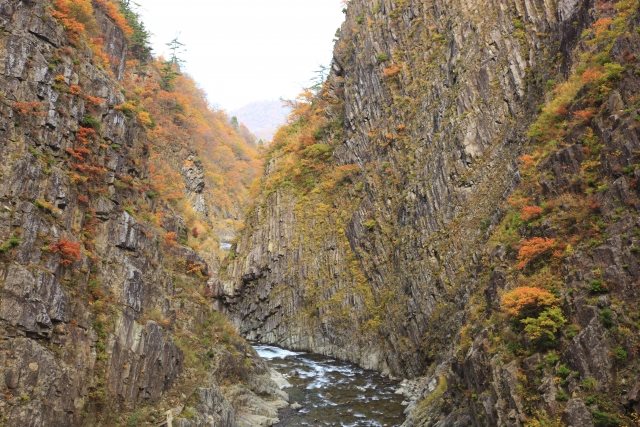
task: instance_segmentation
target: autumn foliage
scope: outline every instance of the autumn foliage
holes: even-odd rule
[[[533,219],[537,218],[542,214],[543,210],[541,207],[537,206],[528,206],[530,205],[522,207],[521,212],[521,219],[525,221],[529,221]]]
[[[42,110],[43,104],[40,102],[14,102],[13,107],[17,113],[24,116],[29,115],[38,115]]]
[[[91,0],[55,0],[53,4],[55,9],[52,12],[53,17],[59,20],[67,32],[70,40],[74,43],[78,43],[85,34],[89,31],[95,31],[96,25],[93,7]]]
[[[501,301],[501,307],[506,313],[514,317],[522,317],[536,312],[553,305],[557,302],[557,298],[547,290],[540,288],[523,286],[525,287],[519,287],[508,292],[503,295]]]
[[[397,65],[395,64],[390,66],[383,69],[383,76],[386,78],[391,78],[397,75],[401,72],[401,68]]]
[[[93,0],[114,22],[123,32],[128,38],[133,34],[133,30],[130,26],[125,17],[122,13],[118,5],[116,5],[113,1],[109,0]]]
[[[126,19],[115,2],[111,0],[54,0],[53,5],[52,16],[60,22],[65,29],[69,39],[74,45],[79,46],[82,41],[86,41],[92,51],[96,61],[106,68],[110,61],[109,57],[105,52],[103,48],[104,41],[101,36],[95,16],[94,3],[114,22],[116,26],[122,30],[126,37],[132,37],[133,31]],[[97,101],[96,98],[91,101]]]
[[[167,232],[164,236],[164,241],[166,245],[171,246],[175,246],[177,243],[177,234],[174,232]]]
[[[598,80],[604,76],[604,74],[601,70],[600,67],[590,67],[584,71],[581,77],[583,83],[590,83]]]
[[[52,253],[56,253],[60,254],[61,260],[61,264],[64,266],[69,266],[81,259],[80,243],[79,243],[64,239],[60,239],[59,241],[50,245],[49,249]]]
[[[518,263],[517,267],[520,269],[524,269],[530,262],[541,255],[550,251],[555,247],[556,243],[555,239],[535,237],[530,239],[523,241],[520,246],[518,254]]]

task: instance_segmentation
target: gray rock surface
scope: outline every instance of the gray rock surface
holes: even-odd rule
[[[35,426],[127,425],[131,417],[145,415],[148,423],[160,422],[169,408],[183,408],[171,416],[178,418],[188,399],[193,400],[190,414],[199,422],[184,425],[235,425],[236,414],[274,417],[284,397],[255,353],[232,330],[223,317],[216,318],[239,355],[230,352],[213,329],[214,308],[204,295],[210,267],[201,255],[184,246],[165,244],[165,234],[173,231],[181,241],[187,237],[186,222],[161,201],[149,197],[149,141],[142,125],[116,108],[125,102],[124,86],[128,41],[120,28],[94,3],[96,23],[112,68],[103,70],[84,41],[72,44],[58,21],[52,15],[50,1],[2,0],[0,8],[0,214],[0,426]],[[242,378],[229,378],[217,356],[226,353],[244,369]],[[185,172],[193,191],[204,198],[203,171],[201,165]],[[81,127],[92,127],[96,134],[85,157],[77,155]],[[143,205],[148,213],[162,213],[161,227],[138,210]],[[236,386],[232,391],[219,387],[222,382]],[[190,265],[198,266],[198,275],[188,271]],[[179,152],[173,160],[177,163],[184,161]],[[104,100],[96,104],[88,96]],[[206,349],[189,345],[194,341]]]

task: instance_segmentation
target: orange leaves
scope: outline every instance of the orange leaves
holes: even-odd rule
[[[80,86],[78,85],[71,85],[69,88],[69,93],[73,95],[80,95],[82,92],[82,90]]]
[[[543,254],[547,253],[555,247],[556,243],[555,239],[535,237],[524,241],[523,241],[520,246],[518,254],[518,260],[517,269],[524,269],[529,263]]]
[[[41,102],[14,102],[13,107],[18,114],[23,115],[40,115],[43,105]]]
[[[111,61],[109,57],[105,52],[103,48],[104,40],[100,37],[96,37],[91,39],[90,46],[95,60],[97,64],[107,69]]]
[[[73,163],[72,166],[75,170],[83,174],[85,177],[89,176],[96,177],[100,177],[107,173],[107,169],[101,166],[79,163]]]
[[[93,53],[95,61],[100,65],[107,68],[111,61],[108,55],[104,52],[103,45],[103,40],[100,36],[98,25],[95,18],[92,0],[55,0],[53,6],[52,16],[60,22],[65,29],[68,37],[72,44],[77,45],[82,40],[87,40],[90,47]],[[120,12],[118,7],[110,0],[94,0],[103,10],[128,37],[133,33],[126,20]]]
[[[600,79],[604,76],[604,74],[600,67],[590,67],[585,70],[582,74],[581,78],[583,83],[587,84],[596,81]]]
[[[91,0],[54,0],[54,7],[53,16],[60,21],[66,30],[72,42],[78,42],[84,34],[96,32],[97,26],[95,19],[93,4]],[[93,0],[104,12],[123,32],[129,38],[133,33],[132,29],[116,4],[110,0]]]
[[[603,33],[608,30],[613,21],[613,19],[608,17],[606,18],[601,18],[596,21],[592,26],[594,30],[596,36],[599,36]]]
[[[206,265],[199,263],[190,261],[186,261],[186,273],[189,275],[195,275],[206,276],[206,273],[207,269]]]
[[[544,308],[551,306],[557,303],[557,298],[547,290],[541,288],[524,286],[525,287],[519,287],[508,292],[503,295],[501,301],[501,307],[506,313],[514,317],[521,317],[525,315],[529,315],[533,312],[540,311]]]
[[[534,166],[535,166],[535,158],[530,155],[526,154],[521,156],[520,157],[519,159],[521,163],[525,168],[530,168]]]
[[[558,106],[557,107],[554,111],[555,115],[559,117],[563,117],[567,115],[569,111],[568,108],[569,107],[565,104],[562,104]]]
[[[529,204],[531,202],[530,199],[519,192],[514,192],[513,194],[508,197],[507,202],[511,207],[515,208],[520,209],[524,206]]]
[[[54,0],[54,6],[53,17],[60,21],[67,32],[69,38],[73,43],[77,43],[86,32],[88,30],[94,29],[96,25],[94,16],[94,12],[91,0]]]
[[[537,206],[524,206],[521,210],[521,219],[525,221],[529,221],[533,219],[537,218],[542,214],[543,210],[541,207]]]
[[[91,140],[95,139],[96,135],[96,131],[92,128],[86,127],[80,127],[76,133],[76,137],[77,141],[84,145],[89,145],[90,140]]]
[[[580,110],[574,112],[573,114],[576,119],[583,122],[587,122],[593,118],[595,114],[595,110],[591,108]]]
[[[80,261],[81,257],[80,245],[79,243],[64,239],[60,239],[59,241],[50,245],[49,249],[52,253],[56,253],[60,254],[61,260],[61,264],[64,266],[69,266],[78,261]]]
[[[177,234],[174,232],[167,232],[164,236],[164,243],[168,246],[173,246],[177,245]]]
[[[109,0],[94,0],[100,7],[113,21],[123,32],[129,38],[133,33],[133,29],[131,28],[123,14],[121,12],[119,7],[113,2]]]
[[[95,106],[99,106],[106,102],[104,98],[92,96],[91,95],[83,94],[82,87],[78,85],[70,85],[69,88],[69,94],[81,97],[91,105]]]
[[[79,161],[85,161],[87,156],[90,154],[90,150],[84,147],[80,147],[77,149],[67,148],[65,151],[74,158]]]
[[[99,106],[103,104],[105,101],[105,99],[104,98],[96,97],[88,95],[85,95],[83,98],[90,104],[95,106]]]
[[[383,69],[383,74],[384,78],[390,78],[394,77],[400,73],[402,69],[396,64],[394,64],[390,66]]]

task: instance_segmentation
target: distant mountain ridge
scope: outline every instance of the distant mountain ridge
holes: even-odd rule
[[[267,100],[263,101],[259,101],[248,104],[234,111],[229,112],[230,116],[236,116],[240,122],[246,125],[256,137],[265,141],[270,141],[279,127],[285,123],[290,112],[290,108],[286,107],[281,100]]]

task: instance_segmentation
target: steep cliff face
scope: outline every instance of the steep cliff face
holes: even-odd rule
[[[637,352],[638,325],[632,297],[638,281],[637,224],[637,53],[637,3],[633,1],[386,1],[370,2],[351,0],[336,48],[332,73],[322,92],[299,103],[290,124],[276,135],[262,183],[263,188],[227,268],[228,278],[217,283],[216,295],[248,338],[329,354],[398,375],[427,377],[409,386],[419,403],[410,407],[408,425],[546,425],[551,423],[611,425],[630,423],[637,405],[637,363],[629,356]]]
[[[150,153],[159,150],[152,136],[153,118],[124,93],[130,83],[127,66],[128,28],[115,3],[107,1],[7,1],[0,2],[0,159],[0,394],[0,424],[11,426],[68,425],[103,425],[157,423],[173,417],[173,425],[192,426],[213,423],[224,426],[270,424],[277,418],[276,408],[284,396],[270,380],[267,368],[220,314],[212,311],[207,284],[210,265],[179,236],[188,234],[180,205],[173,206],[150,177]],[[183,169],[185,191],[206,222],[206,203],[200,202],[206,170],[195,160],[193,166]],[[194,147],[175,153],[175,165],[201,153]],[[222,131],[234,134],[229,126]]]
[[[311,105],[315,115],[329,109],[327,131],[309,132],[310,142],[327,143],[334,166],[353,167],[353,183],[319,194],[316,183],[287,186],[287,182],[267,182],[268,189],[236,250],[240,258],[233,266],[237,281],[234,285],[242,327],[251,337],[282,342],[295,347],[307,347],[332,353],[396,373],[419,374],[431,361],[424,343],[447,342],[459,321],[450,321],[466,291],[452,282],[467,268],[485,235],[482,225],[496,213],[496,207],[516,181],[516,158],[527,120],[541,99],[541,86],[564,66],[555,56],[571,59],[569,47],[585,23],[587,11],[585,3],[513,2],[351,2],[336,48],[333,73],[322,96],[328,99],[323,106]],[[303,301],[328,301],[329,314],[322,312],[293,321]],[[275,144],[267,177],[287,168],[287,148]],[[269,309],[258,301],[269,293],[268,304],[278,309]],[[352,339],[354,326],[362,330],[358,340]],[[306,297],[305,282],[317,292]],[[298,131],[298,122],[280,134]],[[442,319],[437,330],[429,325]],[[289,338],[291,327],[300,329]]]

